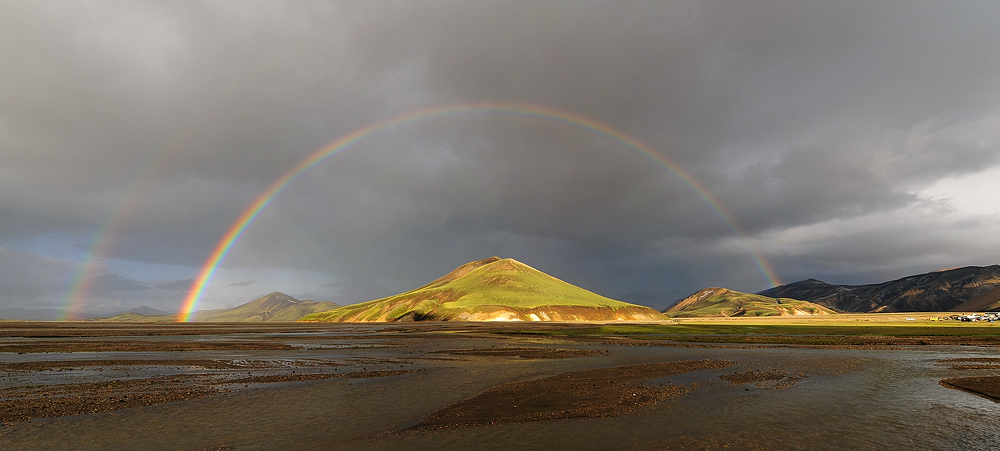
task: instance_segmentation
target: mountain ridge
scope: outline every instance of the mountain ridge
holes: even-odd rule
[[[220,322],[235,321],[245,322],[250,321],[295,321],[308,314],[340,307],[340,305],[329,301],[318,302],[311,300],[299,300],[283,293],[275,291],[247,303],[228,309],[203,310],[195,312],[192,316],[192,321],[216,321]]]
[[[950,311],[971,300],[1000,287],[1000,265],[984,266],[969,266],[939,270],[921,274],[912,275],[881,283],[861,285],[834,285],[814,279],[809,279],[764,290],[756,294],[772,297],[784,297],[809,301],[843,312],[874,313],[933,311]]]
[[[325,311],[340,305],[332,302],[318,302],[311,300],[299,300],[280,292],[274,292],[232,308],[195,311],[191,321],[208,322],[244,322],[267,321],[295,321],[305,315],[318,311]],[[171,314],[147,307],[142,307],[107,317],[89,319],[93,321],[124,322],[170,322],[177,321],[177,315]]]

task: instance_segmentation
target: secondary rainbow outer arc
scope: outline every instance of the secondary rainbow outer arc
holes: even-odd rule
[[[392,128],[423,120],[460,114],[506,115],[535,118],[568,126],[625,146],[650,161],[663,168],[686,185],[711,207],[714,212],[741,241],[748,251],[762,274],[773,287],[781,284],[775,272],[726,210],[722,203],[709,192],[707,188],[680,167],[642,142],[610,126],[584,116],[553,108],[527,104],[497,103],[472,103],[435,107],[417,110],[371,124],[348,134],[315,151],[275,181],[246,208],[215,247],[193,283],[178,315],[178,321],[189,321],[206,286],[219,265],[246,230],[278,194],[299,176],[357,143]]]
[[[165,169],[176,154],[170,150],[180,147],[193,136],[198,129],[196,125],[210,122],[207,118],[218,114],[221,102],[201,109],[195,114],[190,114],[187,122],[178,127],[179,131],[170,136],[159,149],[137,169],[123,193],[123,198],[91,236],[90,245],[84,253],[84,259],[70,278],[63,300],[64,314],[61,320],[75,320],[93,286],[96,269],[101,268],[99,259],[105,257],[114,246],[113,237],[118,234],[121,228],[137,211],[139,207],[145,200],[150,188],[157,180],[156,175]]]
[[[123,200],[115,207],[101,226],[96,229],[92,236],[91,245],[86,249],[84,261],[80,264],[72,277],[63,302],[65,314],[60,320],[78,320],[77,314],[82,307],[86,297],[92,290],[95,278],[94,274],[100,266],[98,259],[108,254],[113,245],[111,238],[117,234],[128,218],[137,208],[139,204],[144,198],[143,193],[147,192],[154,178],[150,175],[156,167],[163,163],[163,156],[170,153],[161,151],[157,153],[155,157],[149,158],[134,175],[124,191]]]
[[[112,246],[110,238],[116,234],[142,199],[142,193],[146,192],[152,180],[150,174],[156,165],[162,162],[162,156],[169,153],[160,151],[156,157],[148,158],[135,173],[124,192],[123,198],[92,235],[90,246],[86,250],[84,260],[77,268],[71,277],[63,302],[65,314],[59,320],[78,320],[77,313],[82,308],[86,295],[92,291],[95,270],[100,267],[98,259],[103,256],[107,255]]]
[[[103,254],[104,247],[100,244],[99,238],[107,234],[106,227],[101,227],[92,235],[96,237],[92,242],[92,244],[85,252],[86,257],[83,262],[78,265],[71,278],[62,303],[65,306],[64,313],[58,320],[63,321],[76,320],[76,312],[83,299],[83,293],[88,293],[91,289],[91,279],[87,277],[96,270],[93,269],[97,266],[95,255]],[[111,216],[117,216],[117,210]]]

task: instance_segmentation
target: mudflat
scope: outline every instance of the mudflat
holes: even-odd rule
[[[646,385],[643,381],[707,369],[717,369],[731,366],[733,362],[721,360],[699,360],[627,365],[614,367],[568,372],[540,379],[505,384],[491,388],[475,396],[430,414],[427,419],[410,429],[423,429],[443,427],[462,427],[500,423],[577,418],[599,418],[621,415],[659,401],[686,393],[690,388],[673,385]]]
[[[682,321],[638,323],[479,323],[455,322],[363,325],[315,323],[240,324],[236,323],[153,324],[55,323],[0,322],[0,447],[7,449],[49,448],[73,444],[81,449],[124,448],[161,443],[160,449],[273,449],[281,447],[363,449],[424,449],[445,443],[455,449],[505,449],[530,443],[584,449],[664,449],[720,446],[778,448],[817,448],[813,437],[839,437],[846,426],[855,432],[839,445],[885,445],[884,433],[867,427],[894,413],[893,407],[919,387],[921,399],[910,404],[939,406],[898,419],[901,429],[932,444],[949,434],[947,405],[956,404],[955,421],[987,432],[1000,426],[988,418],[1000,417],[1000,366],[996,337],[1000,325],[936,325],[928,321],[872,321],[856,318],[833,320],[813,321],[794,320]],[[968,410],[981,410],[981,425],[968,425]]]

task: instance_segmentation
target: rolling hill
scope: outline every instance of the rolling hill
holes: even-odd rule
[[[295,321],[305,315],[319,311],[325,311],[341,306],[332,302],[318,302],[310,300],[298,300],[279,292],[274,292],[255,300],[233,308],[196,311],[191,321],[222,322],[290,321]],[[128,322],[168,322],[177,321],[177,316],[153,309],[139,310],[142,308],[105,318],[93,319],[97,321]],[[159,311],[164,314],[154,314]]]
[[[667,316],[674,317],[693,317],[716,316],[734,317],[739,316],[775,316],[826,315],[836,313],[831,310],[818,304],[794,299],[782,298],[773,298],[760,295],[744,293],[723,288],[714,287],[701,290],[684,299],[664,311]]]
[[[234,322],[267,321],[295,321],[304,316],[312,313],[330,310],[341,306],[335,303],[326,301],[320,302],[309,300],[299,300],[279,292],[273,292],[265,296],[233,308],[226,309],[204,310],[195,312],[191,320],[195,321]]]
[[[132,322],[166,322],[175,321],[175,316],[164,311],[146,306],[141,306],[127,311],[113,314],[105,317],[89,318],[88,321]]]
[[[530,321],[570,321],[661,320],[666,318],[656,310],[607,298],[565,282],[512,259],[493,257],[462,265],[446,275],[422,287],[397,295],[306,316],[301,321],[370,322],[445,320],[473,321],[521,320]]]
[[[88,321],[124,322],[173,322],[177,320],[176,315],[162,314],[164,315],[154,314],[145,314],[133,312],[126,312],[108,317],[89,319]]]
[[[937,271],[905,277],[897,280],[877,284],[861,285],[833,285],[814,279],[810,279],[772,288],[757,293],[764,296],[793,298],[814,302],[839,311],[850,312],[888,312],[950,311],[975,298],[982,296],[1000,287],[1000,264],[986,267],[971,266]],[[983,310],[996,307],[996,303],[987,302],[982,305],[971,305],[963,311]]]

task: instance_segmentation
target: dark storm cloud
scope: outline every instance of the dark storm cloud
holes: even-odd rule
[[[641,137],[704,180],[735,210],[747,206],[790,225],[906,206],[914,200],[905,189],[950,173],[979,169],[994,164],[999,153],[994,142],[982,147],[937,143],[903,149],[910,136],[926,132],[933,141],[943,129],[980,120],[999,101],[993,76],[1000,67],[989,55],[998,36],[992,20],[979,9],[954,10],[944,6],[884,3],[870,7],[859,4],[741,2],[737,4],[640,5],[632,9],[598,3],[599,15],[583,7],[561,14],[539,5],[495,11],[468,16],[455,11],[454,33],[441,33],[441,20],[433,22],[436,31],[409,37],[399,44],[436,62],[425,66],[432,89],[461,97],[512,98],[558,105],[591,114]],[[607,177],[630,177],[632,173],[622,172]]]
[[[124,264],[191,267],[191,278],[236,218],[270,183],[313,151],[354,129],[418,108],[461,102],[498,101],[545,105],[593,118],[638,138],[697,178],[789,277],[901,271],[936,264],[977,246],[952,232],[958,219],[932,219],[924,190],[941,179],[994,168],[1000,155],[996,44],[1000,39],[1000,7],[994,2],[588,2],[489,1],[248,3],[244,2],[130,2],[89,3],[7,3],[0,10],[0,244],[37,243],[41,234],[56,234],[86,250],[98,231],[108,230],[106,256]],[[354,302],[415,287],[464,262],[496,254],[516,258],[585,287],[610,293],[683,292],[718,284],[749,291],[763,288],[764,278],[730,228],[691,188],[620,144],[549,123],[515,118],[455,117],[409,123],[367,140],[302,177],[277,198],[234,248],[224,266],[262,273],[234,275],[223,284],[239,290],[248,279],[263,287],[272,269],[323,271],[339,281],[325,293],[291,289]],[[0,298],[15,300],[68,286],[53,275],[74,265],[46,254],[45,246],[27,246],[0,254],[10,264],[32,256],[53,268],[34,275],[31,289],[0,286]],[[146,281],[182,279],[117,269],[100,288],[107,299],[127,299],[137,287],[150,287],[164,302],[185,284]],[[886,224],[907,224],[906,235],[875,226],[826,234],[845,223],[877,224],[881,216]],[[990,234],[980,221],[964,233]],[[924,239],[923,252],[910,237]]]

